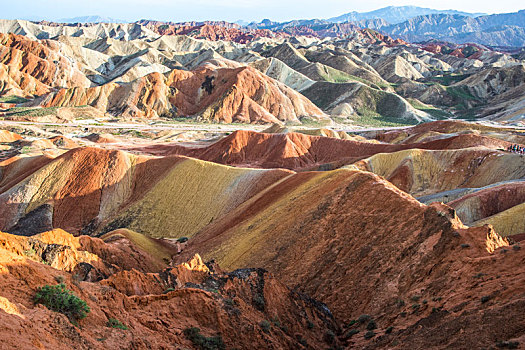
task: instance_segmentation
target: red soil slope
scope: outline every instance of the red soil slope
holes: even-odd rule
[[[66,57],[59,53],[59,43],[51,40],[40,42],[34,41],[20,35],[0,33],[0,94],[26,96],[41,95],[50,91],[52,87],[87,87],[91,85],[90,81]]]
[[[309,168],[330,163],[335,167],[351,163],[378,153],[389,153],[407,149],[416,148],[433,150],[450,149],[457,149],[482,146],[495,149],[507,147],[511,143],[478,135],[459,135],[448,138],[422,143],[390,145],[314,136],[294,132],[283,134],[270,134],[239,130],[211,145],[200,148],[191,148],[178,145],[150,146],[137,149],[143,152],[157,155],[178,154],[223,164],[267,168],[283,168],[295,170]]]
[[[383,334],[386,328],[392,326],[396,330],[392,335],[364,341],[362,335],[349,339],[349,345],[376,347],[404,347],[410,344],[413,348],[482,346],[522,336],[524,317],[517,306],[525,304],[523,296],[523,250],[513,249],[491,253],[494,249],[508,244],[488,227],[467,228],[461,224],[451,209],[445,206],[425,206],[375,175],[351,170],[340,170],[332,173],[301,173],[284,181],[224,218],[213,223],[191,240],[184,253],[186,258],[195,252],[214,259],[227,268],[256,264],[268,269],[285,282],[326,302],[335,315],[345,323],[363,314],[372,315],[381,329],[376,334]],[[481,296],[488,296],[489,303],[480,303]],[[477,324],[483,312],[483,324]],[[497,327],[502,321],[509,327]],[[425,324],[425,328],[419,329],[419,324]],[[474,277],[483,272],[482,278]]]
[[[171,349],[192,348],[192,342],[182,333],[186,328],[199,327],[204,336],[221,336],[227,348],[235,347],[246,348],[300,348],[299,340],[315,348],[326,346],[324,335],[327,331],[337,332],[337,325],[322,304],[290,290],[264,270],[247,269],[226,274],[212,273],[197,255],[189,263],[162,270],[145,271],[151,257],[143,252],[135,262],[111,243],[87,237],[75,238],[62,231],[55,231],[29,238],[0,233],[0,257],[2,293],[0,297],[0,335],[5,348],[101,349],[116,348],[151,349]],[[60,279],[78,296],[86,301],[91,310],[85,319],[80,320],[77,328],[64,315],[32,302],[37,288],[47,284],[53,285]],[[116,318],[129,328],[123,330],[107,327],[108,318]],[[109,261],[85,250],[87,248],[107,256],[110,251],[113,256]],[[268,333],[259,325],[265,320],[269,323]],[[122,270],[127,261],[130,269]]]

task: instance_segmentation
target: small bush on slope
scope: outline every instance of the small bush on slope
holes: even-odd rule
[[[126,330],[129,328],[123,324],[118,320],[113,318],[109,318],[108,322],[107,322],[106,326],[112,328],[116,328],[124,330]]]
[[[86,317],[91,310],[85,301],[78,297],[71,291],[67,289],[64,283],[61,283],[54,286],[46,285],[38,289],[33,301],[37,304],[41,304],[53,311],[63,313],[74,323],[79,320]]]
[[[196,327],[192,327],[184,330],[184,334],[198,349],[205,350],[225,350],[225,345],[220,335],[213,337],[206,337],[200,334],[200,329]]]

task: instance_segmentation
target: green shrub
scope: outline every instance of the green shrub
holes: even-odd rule
[[[118,320],[110,317],[106,325],[107,327],[120,329],[125,330],[126,330],[129,328],[123,324]]]
[[[363,323],[367,322],[367,321],[371,320],[371,316],[366,314],[364,314],[358,317],[357,321],[362,324]]]
[[[301,335],[300,335],[296,337],[298,338],[297,339],[298,343],[305,347],[308,347],[308,343],[306,339]]]
[[[368,324],[367,325],[367,330],[373,330],[377,328],[377,325],[375,321],[374,320],[370,320]]]
[[[31,152],[31,147],[29,146],[25,146],[21,148],[19,152],[22,154],[26,154]]]
[[[376,334],[372,331],[368,331],[364,336],[364,338],[368,340],[369,339],[373,338]]]
[[[329,330],[325,333],[324,338],[325,342],[329,344],[333,344],[335,341],[335,334],[330,330]]]
[[[356,334],[358,334],[360,331],[357,329],[353,329],[349,330],[346,334],[346,338],[349,338]]]
[[[308,322],[307,320],[307,327],[308,329],[312,329],[314,328],[314,324],[313,322],[309,320]]]
[[[31,248],[32,249],[24,250],[23,254],[30,257],[34,255],[35,255],[35,250]]]
[[[203,350],[221,350],[225,349],[225,345],[220,335],[213,337],[206,337],[200,334],[200,329],[196,327],[192,327],[184,330],[184,334],[198,349]]]
[[[261,311],[264,311],[265,305],[265,301],[263,296],[259,295],[255,295],[253,299],[253,303],[256,308]]]
[[[54,286],[46,285],[38,289],[33,301],[37,304],[41,304],[53,311],[63,313],[74,323],[78,320],[85,318],[90,311],[90,309],[86,302],[78,297],[71,291],[67,289],[65,283],[61,283]]]
[[[517,341],[500,341],[496,343],[496,346],[499,348],[516,349],[519,347],[520,343]]]
[[[410,299],[415,302],[419,301],[421,297],[422,296],[417,295],[413,295]]]
[[[264,320],[260,322],[259,325],[263,331],[263,332],[268,333],[270,332],[271,326],[270,322],[266,320]]]

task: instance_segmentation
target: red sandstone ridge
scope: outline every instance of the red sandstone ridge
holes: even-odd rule
[[[194,346],[183,331],[191,327],[199,327],[204,336],[220,336],[226,347],[263,348],[269,345],[276,348],[299,348],[302,341],[315,349],[325,345],[324,334],[329,331],[336,334],[338,328],[331,315],[324,305],[301,294],[291,291],[263,269],[247,269],[226,273],[213,273],[197,255],[186,264],[160,270],[147,271],[144,252],[134,267],[122,268],[122,262],[130,261],[126,253],[109,243],[87,237],[75,238],[62,231],[54,231],[30,238],[20,237],[0,233],[0,281],[2,288],[0,299],[0,314],[2,345],[7,348],[102,349],[133,348],[138,349],[180,349]],[[62,280],[79,297],[86,301],[91,310],[75,327],[64,315],[33,303],[33,296],[37,288],[46,285],[53,285]],[[104,250],[112,251],[112,263],[91,252],[92,248],[78,241],[89,240],[99,246],[97,254]],[[117,319],[128,328],[124,330],[108,327],[107,323],[110,318]],[[22,329],[25,337],[15,336]],[[261,326],[264,320],[268,323],[268,329]]]
[[[386,45],[392,46],[403,45],[407,45],[409,44],[405,41],[401,39],[393,39],[392,37],[380,33],[375,30],[369,29],[363,29],[359,32],[369,39],[371,43],[378,43],[376,42],[382,43]]]
[[[40,42],[34,41],[20,35],[0,33],[0,81],[4,82],[0,88],[0,95],[37,96],[49,92],[54,87],[87,87],[92,84],[78,68],[59,52],[59,43],[51,40]]]
[[[182,116],[196,116],[203,120],[217,122],[278,123],[285,121],[297,121],[303,117],[328,120],[327,116],[304,96],[251,67],[229,68],[215,68],[207,64],[192,71],[174,70],[165,75],[153,73],[136,80],[129,84],[121,85],[114,83],[86,89],[61,89],[45,96],[39,104],[46,107],[90,105],[99,109],[122,117],[153,118],[161,116],[171,117]],[[213,88],[209,93],[202,87],[207,77],[213,77]]]
[[[400,144],[383,144],[350,140],[344,140],[326,137],[314,136],[292,132],[284,134],[270,134],[239,130],[213,144],[205,147],[194,148],[177,145],[152,146],[137,148],[141,151],[157,155],[183,155],[223,164],[263,168],[314,169],[322,165],[326,167],[333,168],[352,163],[378,153],[390,153],[402,150],[415,148],[432,150],[455,149],[482,146],[495,149],[508,147],[509,142],[478,135],[457,135],[427,142]]]

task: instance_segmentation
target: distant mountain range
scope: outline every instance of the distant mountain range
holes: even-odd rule
[[[412,42],[422,42],[432,40],[442,40],[459,44],[468,43],[475,43],[490,46],[525,47],[525,9],[514,13],[486,15],[479,13],[469,13],[451,10],[436,10],[411,6],[403,6],[397,7],[391,6],[374,11],[362,13],[354,12],[324,20],[315,19],[307,20],[296,20],[285,22],[276,22],[266,19],[258,23],[250,23],[247,27],[253,29],[269,29],[275,31],[284,31],[291,34],[295,32],[293,28],[306,28],[313,32],[320,32],[336,35],[344,35],[354,27],[374,29],[390,36]]]
[[[391,24],[395,24],[400,23],[415,17],[433,14],[437,14],[458,15],[470,17],[475,17],[487,15],[483,13],[470,13],[453,10],[439,10],[414,6],[389,6],[381,9],[368,12],[358,12],[354,11],[346,14],[328,19],[327,21],[336,23],[349,22],[355,22],[374,19],[382,19]]]
[[[361,28],[373,29],[396,39],[400,39],[411,42],[424,42],[432,40],[445,41],[458,44],[471,43],[495,47],[525,47],[525,10],[511,13],[487,15],[482,13],[471,13],[453,10],[438,10],[413,6],[391,6],[368,12],[350,12],[343,15],[327,19],[321,19],[293,20],[285,22],[276,22],[269,19],[265,19],[258,23],[254,22],[250,23],[240,20],[235,23],[241,31],[243,26],[248,30],[265,29],[276,32],[283,32],[291,36],[306,35],[321,37],[340,37],[353,34]],[[93,15],[70,18],[63,18],[55,21],[61,23],[131,23],[128,21],[101,16]],[[199,23],[206,24],[219,24],[224,27],[226,22],[187,22],[193,26]],[[143,20],[134,23],[142,24]],[[177,23],[165,22],[171,24]]]
[[[92,15],[90,16],[83,16],[71,18],[62,18],[57,20],[56,22],[61,23],[129,23],[129,21],[122,20],[113,18],[100,16],[96,15]]]
[[[386,33],[394,37],[401,38],[408,41],[415,42],[437,39],[461,44],[471,42],[492,46],[525,46],[525,9],[514,13],[500,14],[481,16],[475,18],[471,17],[458,15],[436,14],[415,17],[401,23],[395,24],[386,24],[383,22],[377,22],[359,23],[358,25],[378,30]]]

